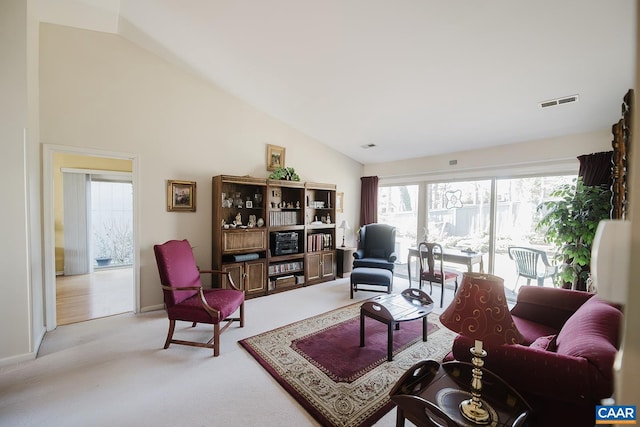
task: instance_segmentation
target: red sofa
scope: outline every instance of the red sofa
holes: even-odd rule
[[[519,292],[516,304],[511,311],[514,322],[524,337],[523,344],[486,347],[488,355],[485,359],[485,368],[494,372],[522,394],[534,410],[531,426],[593,426],[595,422],[595,407],[604,398],[610,397],[613,392],[613,365],[619,345],[619,333],[623,316],[620,308],[603,301],[596,295],[584,292],[556,288],[536,287],[522,287]],[[447,358],[468,361],[472,358],[468,349],[473,346],[473,341],[459,335],[454,341],[452,352]]]

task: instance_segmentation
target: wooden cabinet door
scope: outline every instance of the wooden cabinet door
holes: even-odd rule
[[[335,276],[335,258],[333,252],[323,252],[322,255],[321,270],[322,268],[322,280],[332,280]]]
[[[266,289],[266,264],[263,259],[248,261],[245,264],[245,268],[244,289],[247,294],[264,293]]]
[[[322,278],[321,263],[321,257],[320,253],[312,253],[307,255],[306,260],[306,268],[307,280],[306,278],[307,283],[311,283],[318,280]]]
[[[245,253],[251,251],[262,251],[266,250],[266,244],[267,240],[266,235],[266,228],[261,228],[226,230],[222,233],[222,249],[223,253]]]
[[[242,290],[244,289],[243,283],[244,269],[243,263],[231,263],[229,264],[223,264],[222,270],[230,273],[232,280],[236,287]],[[226,276],[224,276],[222,280],[222,288],[232,289]]]

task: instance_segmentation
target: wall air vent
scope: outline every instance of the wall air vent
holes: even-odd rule
[[[376,144],[372,143],[367,144],[361,145],[361,148],[366,149],[372,148],[376,146]]]
[[[577,102],[579,100],[579,96],[577,95],[571,95],[573,96],[569,96],[550,100],[540,102],[539,105],[540,108],[544,108],[561,105],[571,103]]]

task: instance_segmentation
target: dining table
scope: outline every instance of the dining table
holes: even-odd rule
[[[473,269],[473,265],[479,264],[479,272],[484,272],[483,257],[484,253],[459,249],[443,248],[443,252],[442,254],[444,262],[459,264],[467,266],[467,270],[472,273]],[[407,264],[407,268],[409,284],[411,288],[411,265],[413,260],[419,258],[419,252],[417,247],[408,248]],[[436,258],[439,254],[435,254]]]

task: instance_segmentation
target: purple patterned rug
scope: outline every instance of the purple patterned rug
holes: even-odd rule
[[[440,361],[450,350],[455,334],[440,325],[437,315],[430,314],[428,318],[428,341],[422,342],[422,321],[404,322],[399,331],[394,330],[393,361],[387,363],[387,326],[370,318],[365,318],[365,347],[359,348],[359,310],[362,303],[357,303],[242,340],[240,344],[318,421],[324,426],[371,426],[394,407],[388,396],[389,391],[404,372],[420,360],[429,359]]]

